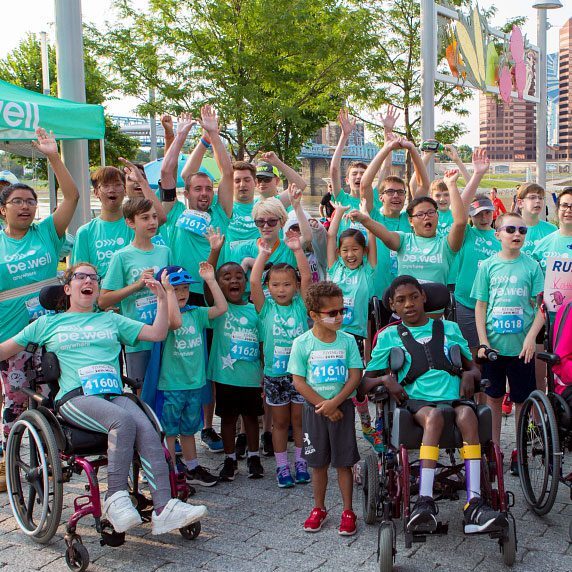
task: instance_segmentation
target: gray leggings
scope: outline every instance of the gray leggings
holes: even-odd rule
[[[133,448],[137,448],[151,491],[155,510],[161,510],[171,498],[171,492],[167,464],[159,435],[145,414],[136,403],[126,396],[120,395],[109,401],[97,396],[81,396],[75,397],[64,403],[59,409],[60,415],[67,421],[81,428],[108,434],[108,489],[106,497],[123,490],[128,490],[128,476],[133,456]]]

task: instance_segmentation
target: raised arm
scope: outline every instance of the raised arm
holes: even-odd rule
[[[0,361],[4,361],[22,351],[25,349],[24,346],[18,345],[13,339],[9,339],[4,342],[0,344]]]
[[[335,210],[328,230],[327,241],[327,265],[330,269],[336,261],[338,256],[338,251],[337,236],[342,217],[350,209],[349,205],[343,206],[339,204],[335,204]]]
[[[212,147],[207,133],[203,130],[202,136],[187,159],[182,171],[181,176],[185,182],[189,176],[199,171],[206,151]]]
[[[412,197],[423,196],[427,196],[428,192],[424,195],[418,192],[417,176],[415,170],[410,177],[409,183],[409,187]],[[422,156],[422,160],[425,170],[433,155],[433,152],[429,151],[423,151]]]
[[[459,170],[447,170],[444,175],[444,181],[450,193],[451,205],[450,207],[453,219],[453,223],[447,237],[448,242],[450,247],[453,252],[457,252],[461,249],[467,224],[467,214],[461,198],[457,184],[459,174]]]
[[[303,192],[307,186],[305,179],[295,170],[280,160],[274,152],[266,152],[261,154],[261,160],[270,164],[275,167],[285,176],[288,181],[288,187],[294,185]],[[290,205],[289,199],[288,190],[284,190],[278,197],[286,207]]]
[[[122,300],[146,287],[147,283],[154,278],[154,271],[152,267],[143,271],[137,281],[118,290],[102,289],[98,301],[98,305],[103,311],[110,307],[117,306]]]
[[[229,218],[232,216],[233,204],[233,174],[232,163],[220,136],[219,129],[218,118],[214,109],[209,105],[204,105],[201,110],[201,125],[208,134],[212,145],[214,157],[221,174],[221,179],[218,186],[218,201]]]
[[[490,164],[485,148],[476,148],[473,153],[473,174],[469,179],[465,179],[467,182],[461,196],[466,215],[478,189],[479,184],[483,177],[488,171]]]
[[[331,160],[330,169],[330,175],[332,183],[332,193],[334,198],[336,198],[342,189],[341,184],[341,160],[344,149],[350,136],[356,125],[356,119],[350,119],[347,109],[341,109],[338,115],[338,120],[341,127],[341,135]]]
[[[79,199],[79,192],[75,183],[71,175],[61,159],[58,150],[58,145],[52,133],[48,134],[44,128],[36,128],[37,141],[32,141],[33,147],[41,153],[45,155],[51,166],[62,192],[63,199],[53,213],[53,220],[56,231],[59,237],[63,237],[71,221],[76,209]]]
[[[139,334],[138,340],[143,341],[148,341],[157,342],[165,340],[168,332],[169,321],[167,295],[161,284],[155,279],[146,280],[145,286],[157,297],[157,312],[154,321],[152,325],[144,325]]]
[[[467,184],[470,178],[470,174],[467,169],[465,165],[461,159],[458,153],[456,148],[451,144],[444,145],[445,149],[445,153],[455,164],[459,170],[466,184]]]
[[[301,243],[303,248],[312,241],[312,231],[301,204],[302,190],[298,188],[296,184],[292,183],[288,188],[289,197],[289,201],[292,206],[297,218],[301,234]]]
[[[216,269],[218,265],[218,261],[225,241],[225,236],[220,233],[220,229],[211,227],[208,227],[206,235],[210,245],[210,253],[206,262]],[[209,305],[213,303],[214,299],[208,284],[205,281],[203,288],[206,301]]]
[[[207,262],[199,262],[199,275],[208,287],[211,293],[213,301],[213,305],[208,309],[208,318],[213,319],[225,313],[228,309],[228,303],[220,287],[215,278],[215,274],[214,267]]]
[[[386,141],[389,134],[393,134],[395,124],[399,118],[400,114],[395,106],[388,104],[386,115],[380,114],[380,120],[383,126],[385,139]],[[391,174],[391,165],[392,158],[390,153],[382,164],[377,174],[378,188],[382,182]]]
[[[351,220],[359,222],[369,231],[374,235],[382,240],[383,243],[391,250],[397,251],[399,249],[401,242],[400,235],[396,232],[390,231],[383,225],[375,221],[367,214],[358,210],[353,210],[348,215]]]
[[[413,197],[422,196],[427,196],[429,192],[430,182],[426,166],[413,142],[412,141],[404,140],[401,146],[409,152],[413,164],[417,189]]]
[[[165,147],[164,152],[167,153],[167,152],[174,141],[175,136],[174,131],[173,121],[171,115],[167,114],[163,114],[160,119],[160,121],[164,131],[165,143]]]
[[[182,318],[176,295],[173,287],[167,274],[167,271],[164,271],[161,276],[161,283],[166,293],[167,298],[168,316],[168,326],[170,330],[178,330],[182,325]]]
[[[299,238],[292,236],[285,239],[286,244],[293,252],[297,262],[301,285],[300,289],[301,294],[304,298],[308,288],[312,282],[311,270],[307,259],[305,255]]]
[[[261,242],[258,245],[258,255],[252,268],[250,276],[251,298],[257,312],[260,312],[265,302],[265,298],[262,283],[264,268],[270,257],[272,252],[266,245]]]

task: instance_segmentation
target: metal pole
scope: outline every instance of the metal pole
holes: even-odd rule
[[[102,167],[106,166],[105,142],[105,139],[101,139],[99,140],[100,150],[100,166]]]
[[[82,103],[86,103],[82,29],[81,0],[54,0],[55,12],[56,50],[58,85],[58,93],[59,97]],[[62,141],[62,158],[78,187],[80,195],[80,200],[69,229],[73,234],[77,228],[91,219],[90,196],[90,184],[87,140]]]
[[[539,49],[538,74],[537,79],[538,93],[540,101],[537,106],[536,127],[536,151],[537,167],[536,180],[539,185],[545,188],[546,184],[546,165],[547,143],[547,76],[546,63],[547,41],[547,15],[545,9],[537,9],[537,42]]]
[[[153,107],[150,116],[150,161],[154,161],[157,160],[157,134],[156,115]],[[149,92],[149,101],[152,106],[155,101],[155,89],[150,87]]]
[[[433,139],[435,132],[434,112],[435,90],[436,42],[437,26],[437,21],[434,0],[421,0],[421,132],[423,140]],[[434,178],[434,161],[432,157],[427,166],[428,173],[431,180]]]

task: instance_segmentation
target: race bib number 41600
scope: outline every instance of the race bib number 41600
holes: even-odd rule
[[[122,386],[117,371],[113,366],[107,365],[93,365],[78,369],[78,373],[82,386],[85,395],[118,394],[122,394]]]
[[[335,350],[322,350],[312,351],[310,357],[310,361],[312,381],[317,384],[330,383],[345,383],[347,374],[346,358],[346,354],[345,350],[337,349]]]

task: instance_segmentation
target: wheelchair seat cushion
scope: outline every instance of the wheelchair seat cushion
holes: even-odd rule
[[[411,411],[405,407],[398,407],[394,410],[391,437],[391,445],[396,448],[403,444],[407,449],[417,449],[421,446],[423,433],[421,426],[417,424]],[[454,423],[455,417],[454,407],[448,405],[440,405],[439,408],[443,414],[445,423],[442,435],[438,446],[443,449],[452,448],[461,448],[463,444],[461,433]],[[483,405],[476,405],[480,444],[487,444],[492,438],[492,419],[490,407]]]
[[[59,416],[58,420],[65,438],[66,443],[65,448],[62,452],[67,455],[75,454],[76,455],[103,455],[107,453],[108,443],[108,435],[103,433],[95,432],[90,431],[76,427],[67,422]]]

